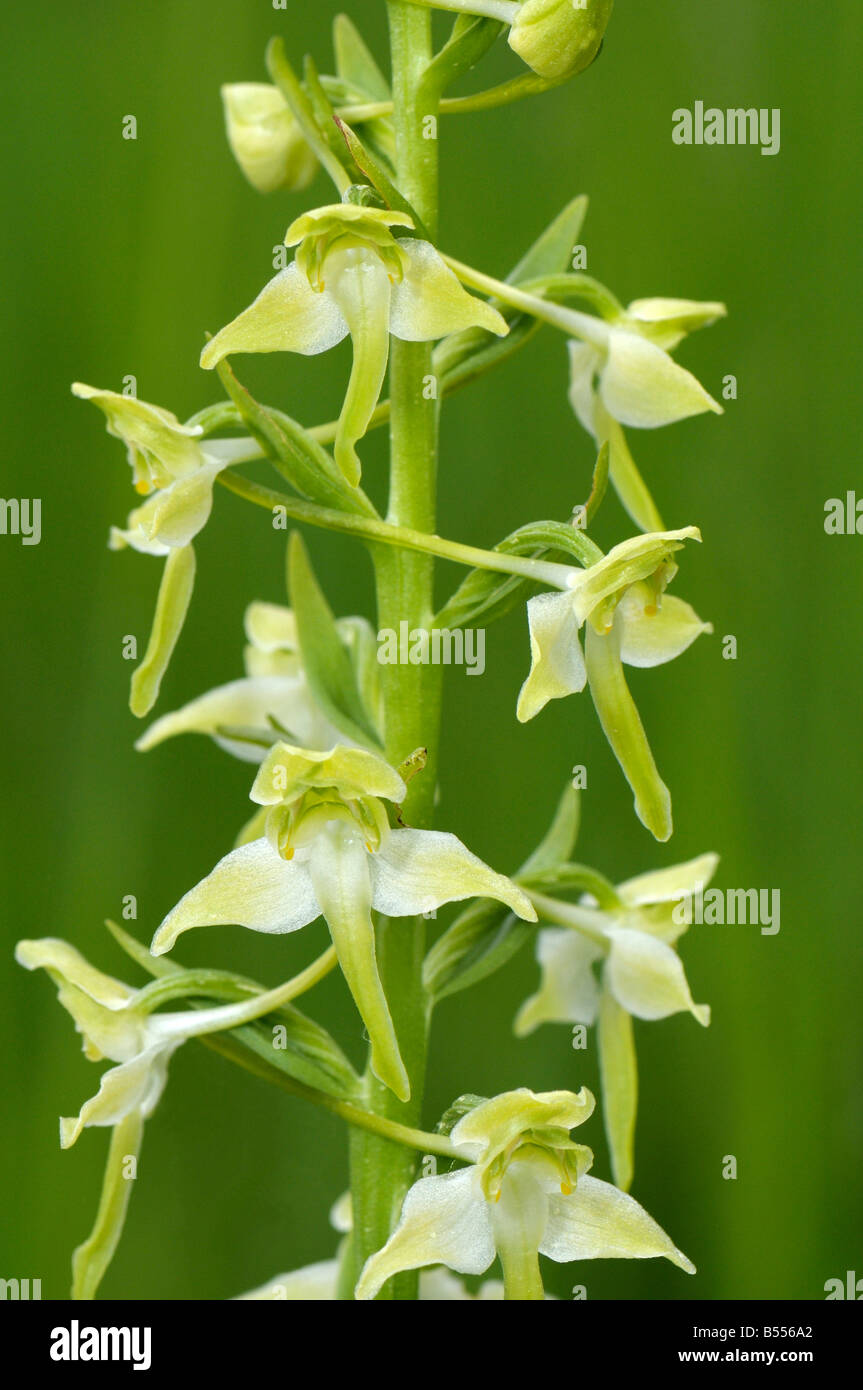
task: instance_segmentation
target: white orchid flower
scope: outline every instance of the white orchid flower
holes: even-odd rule
[[[694,1003],[675,945],[687,926],[676,921],[675,906],[705,885],[715,873],[719,856],[708,853],[691,861],[630,879],[611,890],[603,903],[587,895],[577,904],[560,902],[540,894],[531,895],[541,917],[559,924],[538,931],[536,953],[542,971],[539,989],[521,1007],[514,1026],[518,1037],[527,1035],[543,1023],[597,1024],[604,1114],[615,1183],[626,1190],[632,1182],[634,1137],[637,1103],[637,1074],[632,1019],[655,1020],[689,1011],[702,1026],[710,1024],[710,1006]],[[599,981],[594,968],[601,962]]]
[[[357,1299],[373,1299],[389,1278],[404,1270],[440,1263],[461,1274],[482,1274],[500,1256],[507,1298],[531,1300],[544,1297],[538,1258],[540,1253],[559,1263],[596,1258],[645,1258],[664,1256],[689,1273],[695,1268],[637,1202],[610,1184],[586,1176],[594,1157],[589,1149],[570,1140],[569,1131],[589,1118],[595,1103],[589,1091],[533,1093],[523,1088],[481,1103],[457,1122],[450,1138],[467,1167],[416,1181],[406,1196],[398,1226],[384,1247],[367,1261],[356,1289]]]
[[[138,751],[147,751],[171,737],[190,732],[208,735],[221,747],[241,760],[259,763],[280,736],[288,733],[299,746],[315,749],[331,748],[340,738],[350,743],[328,720],[314,698],[303,667],[294,615],[288,607],[255,601],[245,611],[245,629],[248,642],[244,656],[246,676],[216,688],[158,719],[135,743]],[[370,707],[380,719],[380,693],[377,662],[366,658],[375,645],[372,628],[362,617],[336,619],[336,628],[353,659],[360,688]]]
[[[643,531],[663,530],[661,518],[630,453],[623,426],[645,429],[660,427],[706,411],[722,412],[722,408],[701,386],[695,377],[672,360],[668,353],[692,330],[711,324],[727,313],[723,303],[661,298],[634,300],[618,321],[607,326],[607,339],[594,342],[570,341],[570,403],[583,428],[594,437],[598,447],[609,444],[609,474],[624,507]]]
[[[294,993],[294,981],[236,1004],[206,1009],[155,1013],[152,990],[137,991],[92,966],[75,947],[59,939],[21,940],[16,947],[15,959],[28,970],[45,969],[57,987],[59,1001],[70,1014],[83,1040],[83,1051],[90,1061],[107,1059],[114,1063],[101,1077],[98,1093],[84,1103],[77,1117],[60,1118],[60,1147],[71,1148],[86,1127],[109,1127],[113,1130],[99,1211],[91,1236],[76,1250],[73,1260],[73,1298],[92,1298],[120,1240],[132,1186],[126,1167],[139,1153],[145,1120],[153,1113],[165,1088],[170,1058],[187,1039],[240,1026],[280,1007]]]
[[[109,543],[112,549],[130,548],[166,559],[148,650],[133,676],[130,705],[139,718],[151,710],[184,622],[194,585],[195,559],[192,541],[206,524],[211,513],[215,478],[229,465],[259,456],[259,447],[248,439],[203,439],[201,427],[182,425],[172,413],[130,396],[73,383],[73,394],[98,406],[106,416],[108,433],[125,443],[135,489],[148,500],[130,513],[126,528],[111,528]]]
[[[365,434],[380,395],[388,363],[390,335],[406,341],[431,341],[470,327],[482,327],[502,337],[509,331],[505,320],[492,306],[468,293],[431,244],[415,237],[395,237],[393,229],[413,229],[413,221],[408,214],[339,203],[306,213],[294,222],[286,234],[285,245],[298,247],[294,261],[267,284],[253,304],[219,332],[204,348],[200,365],[210,369],[229,353],[288,351],[312,356],[327,351],[351,335],[354,354],[353,367],[335,442],[335,460],[351,485],[358,485],[362,469],[354,446]]]
[[[524,893],[508,879],[487,867],[452,834],[390,827],[384,802],[402,803],[407,789],[400,775],[374,753],[340,745],[327,752],[313,752],[279,742],[264,759],[251,792],[251,799],[268,810],[265,835],[234,850],[165,917],[150,947],[155,955],[168,951],[183,932],[202,925],[235,924],[266,933],[291,933],[324,915],[346,980],[371,1040],[371,1065],[379,1079],[405,1101],[411,1089],[376,963],[373,910],[389,917],[417,916],[450,902],[477,896],[496,898],[528,921],[537,917]]]
[[[689,604],[663,591],[677,570],[670,557],[688,539],[702,539],[696,527],[649,534],[623,541],[588,569],[571,569],[561,582],[561,592],[540,594],[527,601],[532,666],[518,698],[517,717],[522,723],[534,718],[549,701],[582,691],[588,683],[603,729],[634,794],[636,814],[658,840],[667,840],[672,830],[670,795],[657,770],[638,712],[626,684],[622,663],[644,668],[663,664],[682,654],[700,634],[712,632],[711,625],[702,622]],[[586,632],[584,653],[579,639],[582,626]]]

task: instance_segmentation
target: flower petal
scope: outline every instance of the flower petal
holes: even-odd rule
[[[567,593],[543,593],[529,599],[527,605],[532,664],[530,672],[520,691],[517,707],[517,717],[520,722],[527,722],[542,710],[549,701],[583,690],[587,677],[579,637],[579,620],[571,595]]]
[[[71,1297],[75,1301],[94,1299],[100,1283],[113,1257],[123,1231],[129,1201],[134,1184],[128,1177],[127,1168],[129,1159],[138,1157],[143,1134],[143,1118],[140,1110],[134,1110],[117,1124],[112,1135],[96,1220],[91,1234],[74,1252],[72,1262],[73,1279]]]
[[[73,394],[82,399],[93,401],[106,415],[108,433],[125,443],[135,484],[148,491],[153,487],[163,487],[178,478],[192,474],[202,465],[201,449],[197,440],[201,433],[200,427],[181,425],[176,416],[170,412],[134,397],[95,388],[76,381],[72,387]]]
[[[144,1119],[154,1110],[166,1083],[168,1062],[178,1043],[166,1046],[160,1045],[140,1053],[128,1061],[113,1067],[103,1074],[97,1095],[85,1102],[77,1118],[62,1118],[60,1122],[61,1147],[65,1149],[73,1145],[85,1127],[114,1126],[138,1110]]]
[[[220,861],[209,875],[187,893],[165,918],[155,934],[151,948],[152,955],[160,955],[171,949],[178,937],[189,929],[209,925],[236,924],[264,933],[282,934],[300,929],[321,914],[306,862],[297,859],[287,862],[274,851],[265,837],[232,851]]]
[[[621,1005],[638,1019],[653,1020],[667,1017],[687,1010],[705,1027],[711,1022],[709,1006],[694,1004],[680,959],[671,945],[645,932],[626,928],[610,928],[607,933],[611,948],[606,968],[608,985]]]
[[[300,1269],[276,1276],[265,1284],[237,1297],[235,1301],[331,1301],[336,1300],[339,1271],[339,1260],[328,1260],[311,1264]]]
[[[596,439],[597,433],[595,376],[603,361],[602,353],[594,346],[571,338],[568,343],[570,374],[569,401],[582,427]]]
[[[472,327],[485,329],[500,337],[509,333],[507,322],[493,306],[467,292],[454,273],[431,244],[424,240],[402,239],[398,244],[404,266],[403,279],[393,287],[390,327],[394,336],[405,341],[430,341]]]
[[[651,576],[681,548],[686,540],[702,540],[697,527],[687,527],[673,531],[649,533],[627,539],[615,546],[600,560],[585,569],[573,569],[569,576],[569,588],[579,623],[583,623],[604,600],[624,591],[631,585]]]
[[[600,636],[589,623],[586,629],[585,659],[591,693],[603,730],[634,794],[636,815],[657,840],[664,841],[670,838],[673,829],[670,794],[659,774],[639,714],[626,683],[620,658],[619,628],[616,622],[610,633]]]
[[[637,667],[651,667],[666,663],[680,655],[703,633],[709,634],[713,632],[712,624],[702,622],[691,606],[682,599],[665,594],[657,607],[655,591],[646,584],[639,583],[627,589],[617,609],[621,632],[621,660],[626,664]]]
[[[354,446],[366,433],[380,396],[388,364],[390,341],[390,309],[392,288],[386,266],[380,256],[368,247],[356,247],[345,251],[333,251],[327,256],[324,267],[327,283],[327,292],[338,307],[350,331],[353,347],[352,370],[338,425],[334,454],[337,463],[347,481],[357,487],[361,476],[361,465]]]
[[[267,751],[265,746],[224,736],[219,731],[225,729],[270,731],[273,741],[278,736],[271,720],[303,742],[314,743],[318,727],[325,724],[310,695],[304,676],[287,677],[273,675],[238,680],[216,688],[157,720],[135,743],[137,751],[147,751],[168,739],[184,733],[198,733],[212,736],[220,746],[244,761],[259,762]]]
[[[504,903],[523,920],[536,921],[536,913],[527,897],[510,879],[493,871],[467,849],[455,835],[445,832],[398,829],[386,836],[379,851],[372,856],[373,907],[389,917],[410,916],[432,911],[446,903],[473,897],[492,898]]]
[[[152,629],[144,658],[132,676],[130,696],[130,708],[137,717],[143,717],[150,711],[158,698],[161,683],[182,630],[194,587],[196,565],[194,549],[189,545],[171,551],[166,560],[158,594]]]
[[[253,303],[220,331],[205,347],[201,356],[201,367],[212,368],[228,354],[287,351],[316,356],[341,342],[348,335],[348,327],[336,302],[326,291],[316,292],[294,262],[271,279]]]
[[[598,987],[591,966],[604,955],[601,948],[576,931],[566,928],[545,928],[538,933],[536,955],[542,970],[539,990],[523,1004],[517,1015],[514,1027],[517,1036],[524,1036],[545,1022],[592,1024],[596,1018],[599,996]]]
[[[402,1102],[410,1099],[410,1082],[401,1056],[389,1007],[377,967],[374,925],[371,916],[372,895],[368,852],[352,830],[340,821],[321,831],[310,846],[309,871],[321,910],[326,918],[342,971],[369,1036],[372,1071]]]
[[[608,356],[600,377],[600,395],[610,415],[622,424],[639,428],[656,428],[707,411],[723,414],[722,407],[709,395],[693,375],[674,361],[665,351],[637,333],[614,327],[609,334]]]
[[[345,800],[367,795],[400,803],[406,796],[406,786],[401,776],[378,755],[367,750],[338,744],[328,750],[317,751],[296,747],[281,740],[270,750],[255,780],[250,796],[252,800],[261,805],[275,805],[293,797],[310,787],[332,787]]]
[[[603,990],[599,1010],[598,1044],[604,1121],[615,1185],[627,1192],[631,1184],[634,1168],[634,1138],[638,1092],[637,1067],[631,1015],[620,1006],[609,990]]]
[[[495,1253],[487,1204],[480,1188],[479,1175],[472,1166],[456,1172],[420,1179],[410,1189],[405,1199],[399,1224],[386,1245],[366,1262],[355,1292],[356,1300],[373,1300],[386,1281],[398,1272],[441,1263],[461,1274],[481,1274],[492,1264]]]
[[[706,886],[715,874],[720,858],[716,853],[708,853],[683,863],[636,876],[618,885],[616,891],[626,905],[635,906],[676,901],[696,891],[699,885]]]
[[[713,323],[727,314],[727,307],[721,302],[701,302],[684,299],[653,297],[633,301],[626,310],[626,318],[634,323],[643,334],[664,349],[671,350],[689,333]]]
[[[606,1182],[587,1176],[580,1178],[571,1196],[555,1196],[550,1199],[550,1217],[540,1252],[559,1263],[598,1258],[618,1258],[635,1259],[665,1257],[687,1273],[695,1273],[694,1266],[643,1208],[631,1197]]]

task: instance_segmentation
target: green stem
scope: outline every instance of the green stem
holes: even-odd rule
[[[428,532],[396,524],[391,521],[344,513],[282,493],[234,473],[229,469],[218,475],[217,481],[232,492],[270,511],[277,506],[285,508],[286,517],[390,547],[414,551],[425,556],[436,556],[469,567],[517,575],[561,589],[567,588],[572,566],[463,545]],[[399,755],[396,765],[418,744]],[[381,552],[377,557],[378,566],[385,563]],[[391,361],[391,372],[396,364]]]
[[[602,320],[573,309],[569,309],[481,272],[447,255],[442,255],[445,261],[464,284],[498,299],[518,310],[555,326],[570,336],[574,336],[602,350],[608,346],[610,329]]]
[[[428,625],[434,612],[434,553],[442,553],[420,535],[434,532],[438,437],[437,404],[423,395],[424,378],[432,374],[432,344],[392,340],[390,362],[391,432],[390,496],[387,523],[390,529],[409,532],[415,544],[391,549],[392,536],[377,535],[386,545],[374,547],[379,628]],[[389,0],[388,9],[392,61],[397,185],[436,238],[438,203],[438,155],[436,139],[424,139],[425,118],[438,112],[426,109],[421,78],[433,54],[430,12],[403,0]],[[420,919],[380,920],[377,943],[379,967],[411,1085],[411,1099],[404,1106],[368,1072],[368,1107],[391,1121],[415,1126],[421,1114],[426,1062],[428,1005],[421,982],[426,924]],[[410,826],[428,826],[432,820],[440,720],[441,668],[395,664],[382,667],[387,757],[396,767],[419,746],[428,749],[428,762],[422,774],[412,779],[402,813]],[[403,1199],[415,1176],[415,1161],[405,1147],[353,1131],[350,1144],[351,1180],[354,1220],[354,1269],[357,1277],[367,1258],[386,1242],[398,1219]],[[416,1300],[418,1283],[415,1271],[391,1279],[378,1296],[383,1299]]]

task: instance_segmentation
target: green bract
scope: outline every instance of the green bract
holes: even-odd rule
[[[441,1263],[462,1274],[482,1274],[500,1256],[508,1298],[537,1299],[543,1296],[537,1256],[542,1253],[559,1263],[595,1258],[644,1258],[663,1256],[691,1274],[695,1267],[633,1199],[609,1184],[586,1176],[594,1157],[589,1149],[570,1140],[569,1131],[589,1118],[595,1104],[589,1091],[535,1093],[522,1088],[478,1105],[457,1123],[450,1138],[458,1154],[469,1166],[416,1182],[406,1197],[399,1224],[384,1248],[367,1261],[356,1290],[357,1299],[373,1299],[388,1278],[401,1271]]]
[[[698,528],[690,527],[681,530],[648,534],[622,542],[591,567],[571,570],[566,591],[539,594],[527,602],[532,661],[531,670],[518,695],[517,716],[522,723],[534,717],[549,701],[583,690],[588,683],[603,729],[634,792],[637,815],[658,840],[668,839],[672,830],[670,797],[657,772],[640,719],[623,677],[622,663],[645,667],[660,665],[682,654],[702,632],[713,632],[686,602],[663,592],[677,569],[669,558],[688,539],[701,540]],[[580,631],[586,625],[585,653],[581,650]]]
[[[396,238],[391,228],[411,229],[413,220],[404,213],[340,204],[307,213],[289,228],[285,245],[298,245],[295,261],[271,280],[251,306],[218,333],[204,348],[200,364],[209,369],[230,353],[286,351],[312,356],[326,351],[351,335],[354,352],[353,369],[340,418],[335,447],[336,460],[349,482],[357,485],[362,468],[354,446],[365,434],[381,392],[388,362],[390,334],[404,341],[431,341],[470,327],[480,327],[500,336],[509,332],[505,321],[494,307],[468,294],[429,242],[409,237]]]
[[[262,194],[282,190],[299,191],[308,186],[317,171],[318,163],[283,96],[274,85],[261,83],[224,84],[222,94],[228,141],[239,166],[251,185]]]
[[[167,915],[156,933],[151,950],[157,955],[169,950],[182,932],[202,925],[235,924],[266,933],[286,933],[300,929],[321,915],[326,918],[344,975],[372,1042],[372,1065],[378,1078],[404,1100],[411,1092],[377,967],[372,910],[393,918],[429,913],[446,903],[476,896],[497,898],[526,920],[536,920],[535,912],[521,890],[478,860],[454,835],[432,831],[390,828],[383,801],[400,802],[407,793],[403,779],[376,754],[339,745],[326,753],[315,753],[280,742],[265,757],[251,793],[253,801],[269,808],[265,835],[233,851]]]
[[[628,1190],[633,1174],[633,1145],[637,1098],[636,1067],[631,1018],[655,1020],[688,1010],[705,1027],[710,1021],[710,1008],[694,1003],[674,944],[687,928],[675,922],[674,906],[708,882],[717,868],[718,856],[709,853],[692,861],[639,876],[616,886],[613,903],[601,906],[589,895],[576,905],[535,895],[540,917],[563,924],[538,932],[536,953],[542,972],[539,990],[524,1003],[516,1018],[515,1032],[523,1037],[545,1022],[598,1024],[605,1121],[616,1185]],[[596,964],[602,962],[599,984],[593,971]]]

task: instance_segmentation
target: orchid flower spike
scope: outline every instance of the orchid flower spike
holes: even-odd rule
[[[331,723],[315,700],[304,669],[294,614],[288,607],[255,601],[246,610],[245,627],[248,644],[244,653],[246,676],[216,688],[158,719],[138,740],[135,748],[144,752],[179,734],[192,732],[209,735],[222,749],[245,761],[260,762],[275,742],[286,735],[305,748],[324,749],[345,738]],[[380,722],[382,717],[380,683],[374,634],[370,624],[361,617],[336,619],[336,629],[351,657],[357,677],[357,683],[368,708]]]
[[[184,622],[194,585],[195,557],[191,543],[210,518],[215,477],[229,465],[259,456],[260,448],[250,439],[203,439],[201,427],[182,425],[172,413],[129,396],[76,383],[71,388],[77,397],[94,402],[106,415],[108,433],[125,444],[135,490],[147,500],[129,514],[126,529],[112,527],[109,542],[111,549],[131,548],[146,554],[167,558],[147,653],[133,675],[130,703],[133,713],[142,718],[152,708]]]
[[[60,939],[20,940],[14,957],[27,970],[45,969],[57,987],[59,1001],[69,1013],[82,1037],[85,1056],[92,1061],[109,1060],[114,1063],[101,1077],[98,1093],[84,1103],[77,1117],[60,1119],[60,1147],[71,1148],[85,1127],[111,1127],[113,1134],[96,1225],[89,1239],[76,1250],[73,1262],[73,1298],[92,1298],[119,1242],[132,1185],[124,1168],[139,1152],[145,1120],[153,1113],[164,1091],[170,1059],[179,1046],[189,1038],[238,1027],[278,1008],[293,988],[293,982],[239,1003],[207,1009],[152,1013],[160,998],[151,988],[137,991],[92,966],[74,947]]]
[[[713,632],[711,625],[702,622],[688,603],[664,593],[677,568],[670,558],[687,539],[702,539],[696,527],[653,533],[626,540],[585,570],[572,568],[559,593],[543,592],[527,603],[532,665],[518,698],[517,717],[523,723],[533,718],[549,701],[583,690],[588,683],[604,732],[633,791],[637,816],[658,840],[667,840],[672,833],[671,798],[659,775],[638,712],[625,681],[622,663],[647,668],[668,662],[683,653],[701,633]],[[583,654],[579,634],[584,626],[586,635]]]
[[[251,799],[267,810],[264,836],[234,850],[169,913],[157,931],[151,949],[156,955],[169,951],[181,933],[201,925],[236,924],[267,933],[292,933],[323,915],[327,921],[343,973],[371,1040],[371,1063],[376,1076],[402,1100],[409,1098],[410,1087],[376,962],[373,910],[392,918],[431,912],[445,903],[473,897],[492,897],[508,905],[520,917],[533,922],[537,915],[521,889],[480,862],[452,833],[390,828],[385,802],[402,803],[407,789],[400,775],[375,753],[340,745],[321,753],[278,742],[263,761],[251,792]]]
[[[596,1258],[645,1258],[664,1256],[690,1274],[695,1268],[637,1202],[608,1183],[586,1176],[594,1160],[590,1149],[570,1139],[570,1131],[588,1119],[595,1106],[590,1091],[535,1093],[523,1087],[477,1104],[453,1128],[450,1141],[467,1166],[441,1175],[421,1178],[408,1190],[398,1227],[383,1248],[367,1260],[356,1289],[356,1299],[372,1300],[387,1280],[398,1272],[440,1263],[461,1274],[482,1274],[500,1256],[507,1300],[538,1300],[544,1296],[538,1254],[559,1263]]]
[[[285,245],[298,247],[294,261],[267,284],[255,301],[206,345],[200,364],[209,369],[231,353],[287,351],[311,356],[329,350],[350,334],[354,353],[352,372],[339,422],[334,457],[346,479],[356,487],[362,470],[355,446],[365,434],[380,395],[388,363],[390,334],[405,341],[431,341],[475,325],[503,337],[509,328],[497,309],[468,293],[429,242],[393,232],[414,229],[409,214],[342,203],[306,213],[294,222],[286,234]]]
[[[687,927],[675,908],[707,884],[715,872],[719,857],[707,853],[694,860],[633,878],[612,888],[609,884],[603,901],[586,894],[577,905],[536,894],[532,897],[542,919],[556,923],[538,932],[536,951],[541,970],[540,988],[522,1006],[515,1020],[516,1035],[524,1037],[545,1022],[597,1025],[604,1116],[615,1184],[628,1191],[634,1171],[633,1149],[637,1104],[637,1072],[632,1019],[656,1020],[689,1011],[702,1026],[710,1024],[710,1007],[694,1003],[675,944]],[[601,963],[599,982],[593,970]]]
[[[688,333],[717,321],[727,313],[724,303],[662,298],[634,300],[617,320],[610,324],[607,343],[570,341],[570,402],[582,426],[593,436],[599,448],[608,442],[610,453],[610,477],[624,507],[642,531],[662,530],[661,518],[630,453],[623,427],[656,428],[708,410],[722,414],[722,408],[701,386],[697,379],[667,355]]]

